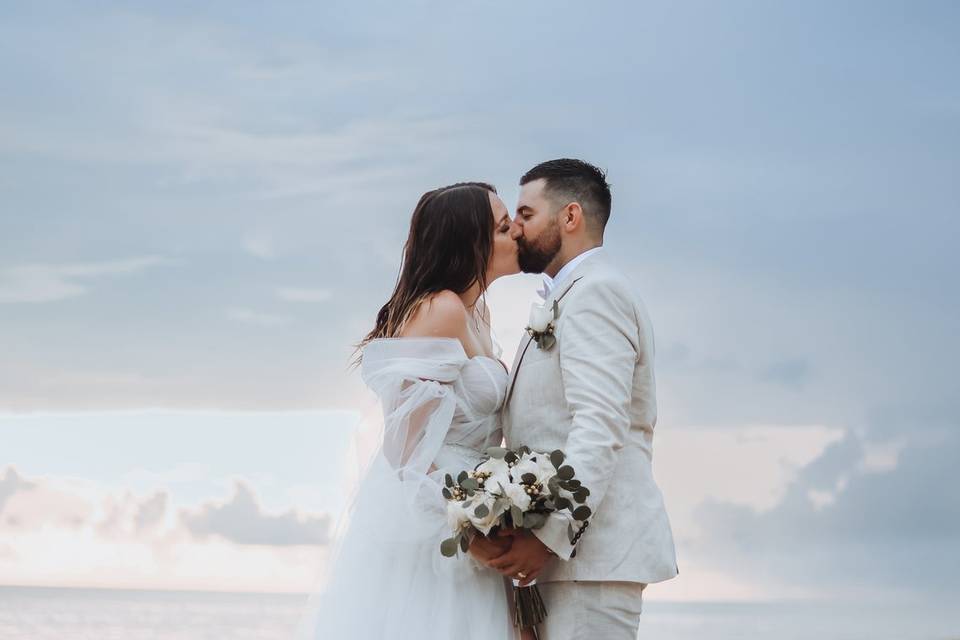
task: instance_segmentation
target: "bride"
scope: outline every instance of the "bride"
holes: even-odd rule
[[[454,475],[479,463],[487,447],[501,444],[502,434],[496,417],[504,398],[508,374],[490,332],[490,317],[483,298],[487,287],[497,278],[519,272],[517,243],[511,237],[511,219],[493,186],[482,183],[460,183],[425,193],[415,207],[396,288],[359,347],[362,379],[379,397],[383,411],[383,430],[379,446],[350,506],[347,529],[334,551],[330,569],[301,629],[301,639],[388,638],[419,640],[497,640],[515,637],[508,605],[510,594],[502,576],[483,563],[505,551],[509,537],[493,541],[477,536],[468,553],[449,558],[441,556],[439,543],[450,535],[442,489],[445,473]]]

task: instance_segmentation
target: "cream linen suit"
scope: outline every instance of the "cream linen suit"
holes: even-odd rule
[[[581,483],[591,491],[586,503],[594,513],[574,546],[568,535],[569,512],[553,514],[535,535],[557,555],[538,578],[549,614],[539,633],[542,640],[636,638],[641,606],[641,591],[646,584],[667,580],[678,574],[671,529],[660,492],[652,473],[652,446],[656,414],[653,331],[644,306],[627,277],[608,261],[605,250],[588,256],[550,292],[544,304],[550,308],[557,299],[560,313],[555,327],[556,345],[544,351],[529,336],[520,341],[501,417],[507,446],[526,445],[537,451],[563,450]]]

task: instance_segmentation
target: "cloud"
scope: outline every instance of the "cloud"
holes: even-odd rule
[[[17,473],[16,469],[11,466],[7,468],[6,472],[0,480],[0,514],[2,514],[5,504],[10,497],[19,492],[29,490],[36,486],[35,483],[26,480]]]
[[[0,477],[0,575],[12,583],[29,585],[96,586],[124,588],[158,588],[304,592],[314,584],[327,553],[329,516],[290,511],[277,516],[264,513],[252,488],[239,482],[235,496],[226,503],[206,502],[196,506],[177,506],[167,489],[158,489],[140,497],[122,488],[110,487],[78,478],[45,476],[27,479],[11,464]]]
[[[320,302],[329,300],[332,296],[332,292],[327,289],[316,289],[297,287],[281,287],[277,289],[277,296],[282,300],[294,302]]]
[[[168,263],[169,260],[155,256],[147,256],[132,259],[87,263],[57,264],[28,264],[0,269],[0,303],[43,303],[78,297],[88,292],[88,286],[75,281],[106,276],[128,275],[136,273],[153,266]]]
[[[227,309],[227,316],[236,321],[245,324],[263,327],[274,327],[283,326],[289,324],[293,319],[289,316],[265,313],[242,307],[235,307]]]
[[[804,467],[779,503],[767,511],[708,498],[697,511],[702,529],[708,533],[694,551],[698,562],[723,572],[754,575],[758,582],[784,587],[804,587],[825,594],[845,592],[882,591],[887,588],[920,592],[956,592],[960,561],[956,546],[960,536],[960,502],[956,498],[953,479],[960,454],[960,437],[955,426],[941,430],[923,429],[926,435],[909,443],[876,443],[854,433],[829,446],[820,457]]]
[[[184,524],[189,531],[198,536],[218,535],[239,544],[262,545],[315,545],[329,543],[330,516],[304,516],[293,510],[281,514],[273,515],[264,512],[250,488],[242,482],[236,482],[233,497],[225,503],[213,502],[205,504],[198,510],[181,514]]]

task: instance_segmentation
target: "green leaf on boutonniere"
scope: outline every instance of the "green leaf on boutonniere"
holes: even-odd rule
[[[467,535],[461,533],[460,538],[460,548],[462,552],[467,553],[469,549],[470,541]]]
[[[457,479],[457,483],[461,484],[462,485],[464,481],[465,480],[469,477],[467,472],[465,471],[461,471],[458,475]]]
[[[479,485],[478,481],[474,478],[470,478],[468,477],[460,482],[460,486],[469,493],[470,492],[474,492],[479,489]]]
[[[443,496],[448,500],[452,499],[452,495],[448,488],[444,487],[442,491]]]
[[[445,475],[445,483],[446,487],[451,487],[451,489],[454,485],[454,484],[452,476],[448,473],[446,474]]]
[[[558,497],[553,500],[554,505],[557,510],[561,510],[569,508],[571,504],[570,500],[564,497]]]
[[[581,504],[585,502],[588,494],[584,488],[573,493],[573,496],[577,503]]]
[[[538,347],[542,350],[549,350],[556,344],[556,340],[555,336],[551,333],[543,333],[537,341]]]
[[[574,477],[575,473],[574,468],[568,465],[564,465],[558,469],[556,477],[562,480],[570,480]]]
[[[483,518],[489,515],[490,511],[488,507],[484,504],[479,504],[474,511],[474,515],[478,518]]]
[[[508,464],[512,464],[518,461],[518,456],[512,451],[508,451],[504,457],[504,461],[508,463]]]
[[[528,485],[533,485],[536,481],[536,476],[531,473],[524,473],[521,477],[521,482]]]

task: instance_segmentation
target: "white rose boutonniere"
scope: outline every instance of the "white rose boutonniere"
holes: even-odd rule
[[[539,349],[548,350],[555,345],[556,339],[554,335],[555,323],[559,315],[558,301],[554,301],[551,308],[534,304],[531,309],[528,325],[526,330],[536,342]]]

